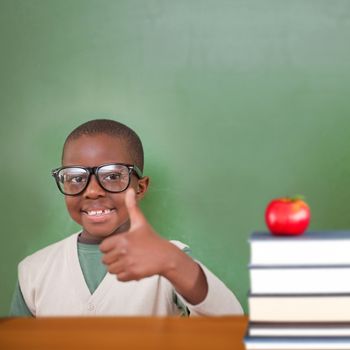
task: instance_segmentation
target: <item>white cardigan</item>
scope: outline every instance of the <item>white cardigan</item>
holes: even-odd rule
[[[26,304],[34,316],[85,316],[89,315],[110,316],[156,316],[179,315],[180,311],[173,301],[174,288],[167,279],[157,275],[137,281],[123,282],[118,281],[115,275],[107,273],[103,280],[92,295],[89,290],[80,267],[77,250],[77,242],[78,232],[29,256],[20,262],[18,269],[19,284]],[[191,315],[215,315],[242,314],[242,308],[234,295],[220,280],[201,264],[207,279],[209,288],[208,293],[204,301],[196,305],[192,305],[178,295],[190,311]],[[173,243],[181,249],[186,246],[174,240]]]

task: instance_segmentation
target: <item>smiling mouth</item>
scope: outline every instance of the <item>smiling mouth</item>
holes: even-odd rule
[[[82,211],[90,217],[99,217],[110,214],[115,209],[106,209],[102,210],[84,210]]]

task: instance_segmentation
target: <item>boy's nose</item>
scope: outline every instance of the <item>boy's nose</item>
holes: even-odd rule
[[[99,184],[94,174],[92,174],[88,185],[83,193],[83,195],[87,198],[97,198],[103,196],[105,196],[105,191]]]

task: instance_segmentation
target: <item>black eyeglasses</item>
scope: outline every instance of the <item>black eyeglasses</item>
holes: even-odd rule
[[[89,184],[92,174],[96,176],[97,181],[102,188],[108,192],[117,193],[125,191],[129,186],[131,179],[131,174],[134,173],[139,179],[143,177],[141,170],[135,165],[119,163],[113,163],[111,164],[106,164],[95,167],[67,166],[62,167],[52,170],[51,173],[54,178],[59,189],[64,195],[73,196],[81,194]]]

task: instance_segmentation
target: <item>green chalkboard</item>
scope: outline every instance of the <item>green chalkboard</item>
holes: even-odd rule
[[[311,230],[350,228],[350,168],[350,1],[298,0],[294,1],[172,0],[0,0],[0,35],[1,191],[0,314],[6,316],[15,282],[17,264],[25,256],[78,230],[65,211],[64,201],[50,175],[50,170],[60,164],[61,147],[67,134],[80,123],[96,117],[114,118],[133,127],[143,139],[146,156],[145,173],[151,177],[151,187],[141,207],[156,230],[166,237],[183,241],[191,246],[195,257],[202,261],[233,289],[245,308],[249,282],[247,267],[249,260],[248,237],[252,231],[265,229],[263,217],[265,206],[272,197],[304,193],[312,209]]]

